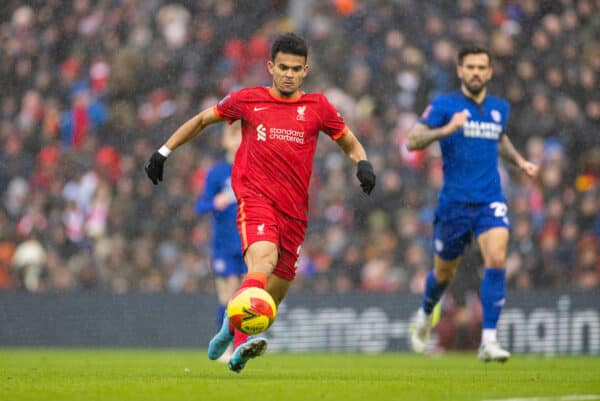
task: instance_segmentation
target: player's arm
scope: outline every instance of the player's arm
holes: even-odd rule
[[[467,116],[464,112],[459,112],[454,114],[449,122],[444,126],[437,128],[432,128],[418,121],[413,128],[409,131],[408,138],[407,149],[410,151],[425,149],[431,143],[441,139],[450,135],[460,128],[466,123]]]
[[[528,161],[517,151],[509,137],[505,134],[503,134],[500,139],[499,144],[499,153],[502,158],[521,170],[527,174],[528,176],[533,178],[537,176],[539,169],[537,165]]]
[[[352,131],[348,128],[346,128],[346,133],[336,140],[336,143],[353,162],[356,166],[361,160],[367,160],[366,152],[364,148]]]
[[[376,182],[376,178],[371,163],[367,160],[367,156],[364,147],[349,128],[346,128],[346,131],[340,138],[336,139],[336,143],[353,162],[357,167],[357,177],[359,180],[361,188],[366,194],[370,194],[374,187]]]
[[[218,122],[223,120],[218,115],[213,107],[202,111],[187,121],[178,128],[159,149],[154,152],[149,160],[144,167],[147,175],[156,186],[163,178],[163,174],[164,164],[169,154],[177,148],[190,140],[202,131],[206,127],[211,124]]]
[[[213,167],[208,173],[206,177],[206,181],[203,193],[197,200],[195,206],[196,213],[200,215],[211,212],[215,210],[214,204],[214,200],[219,190],[219,183],[215,176],[215,171]]]

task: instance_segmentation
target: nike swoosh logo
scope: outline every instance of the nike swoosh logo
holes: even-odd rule
[[[254,107],[254,111],[256,111],[254,112],[264,110],[268,108],[269,107]]]

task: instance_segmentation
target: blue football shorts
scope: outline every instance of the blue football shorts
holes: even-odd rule
[[[231,276],[240,276],[246,274],[247,270],[245,263],[241,254],[237,255],[217,256],[212,259],[212,269],[216,277],[225,278]]]
[[[480,234],[492,228],[503,227],[511,229],[506,202],[495,201],[488,203],[456,203],[440,204],[436,211],[434,221],[433,245],[435,253],[444,260],[452,260],[462,255],[466,246],[473,238],[477,238]]]

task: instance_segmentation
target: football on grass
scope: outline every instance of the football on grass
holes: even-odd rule
[[[233,295],[227,306],[227,314],[232,325],[237,329],[247,334],[252,335],[258,334],[268,329],[275,319],[276,313],[276,305],[271,295],[265,290],[255,287],[251,287],[240,290]]]

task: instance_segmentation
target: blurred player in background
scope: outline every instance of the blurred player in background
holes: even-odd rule
[[[198,199],[196,203],[196,210],[198,214],[212,213],[212,242],[211,263],[214,274],[218,300],[217,317],[217,328],[221,328],[228,300],[238,288],[241,282],[241,278],[247,271],[243,258],[241,240],[237,228],[236,220],[237,214],[237,201],[231,183],[232,164],[241,141],[241,125],[238,121],[230,125],[226,123],[222,136],[222,145],[225,150],[225,158],[213,166],[207,174],[204,192]],[[222,360],[228,362],[233,350],[231,346],[222,356]]]
[[[506,361],[510,356],[509,352],[501,348],[496,337],[496,328],[505,298],[505,265],[510,226],[506,201],[502,192],[498,164],[499,155],[531,177],[537,177],[539,167],[524,159],[514,147],[505,132],[509,115],[509,105],[506,100],[488,95],[486,84],[492,77],[491,54],[486,48],[472,46],[461,49],[458,54],[457,74],[461,82],[460,90],[436,97],[423,114],[420,120],[409,132],[408,149],[412,151],[426,148],[432,142],[439,141],[442,154],[444,181],[434,222],[434,268],[429,272],[421,306],[412,325],[411,343],[414,351],[425,352],[432,325],[432,312],[457,270],[465,247],[473,237],[477,240],[485,265],[484,274],[480,289],[483,317],[482,337],[478,357],[484,361]]]
[[[273,79],[271,87],[247,88],[227,95],[214,107],[204,110],[180,126],[146,164],[145,171],[155,185],[162,180],[164,163],[171,152],[197,135],[208,125],[225,120],[242,122],[242,141],[233,165],[232,183],[238,202],[238,224],[248,273],[239,288],[257,287],[266,289],[278,304],[282,301],[295,277],[298,257],[307,225],[308,189],[319,132],[322,131],[335,141],[357,167],[357,177],[364,192],[370,194],[375,185],[376,177],[363,147],[337,111],[321,93],[305,93],[300,89],[309,69],[307,62],[308,50],[304,40],[291,32],[280,36],[274,41],[267,67]],[[209,344],[208,355],[211,360],[219,358],[233,340],[234,352],[229,363],[229,370],[240,373],[249,359],[262,355],[266,351],[267,340],[262,337],[251,338],[233,328],[225,316],[222,327]]]

